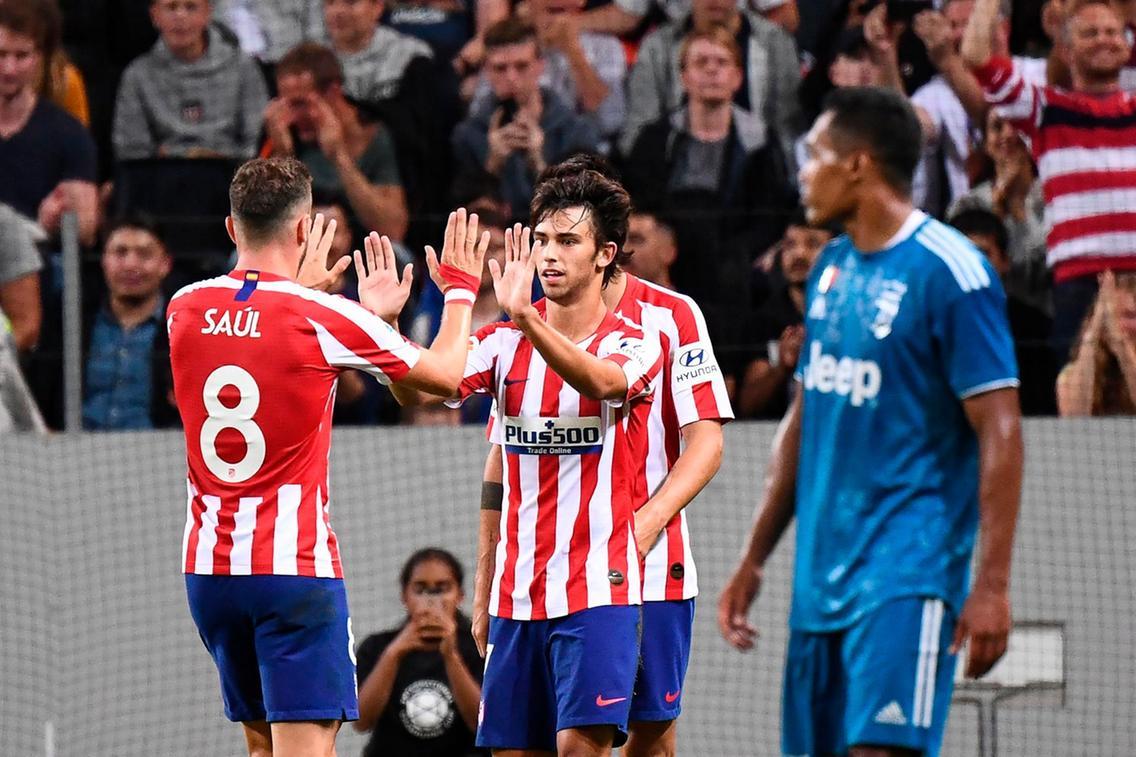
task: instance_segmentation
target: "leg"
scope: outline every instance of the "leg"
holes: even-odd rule
[[[937,598],[907,597],[890,601],[873,611],[847,630],[841,652],[847,676],[847,705],[844,715],[844,729],[854,757],[907,757],[920,755],[937,756],[945,728],[953,684],[955,658],[947,653],[954,628],[953,613]]]
[[[555,695],[557,742],[561,754],[595,755],[608,754],[613,746],[622,746],[625,740],[639,657],[640,611],[639,606],[601,606],[580,611],[558,619],[550,636],[548,656]]]
[[[598,725],[564,729],[557,733],[557,751],[558,757],[610,757],[617,729],[613,726]]]
[[[335,739],[340,726],[340,721],[325,721],[306,722],[279,722],[271,724],[272,757],[335,757]]]
[[[681,695],[689,660],[695,607],[695,599],[674,601],[649,601],[642,606],[643,626],[638,670],[629,717],[631,722],[629,739],[623,750],[624,757],[674,757],[676,750],[677,719],[681,711]]]
[[[269,724],[263,720],[242,723],[249,757],[273,757],[273,749],[272,736]]]
[[[785,664],[782,701],[781,744],[783,754],[829,756],[847,754],[843,722],[845,706],[845,679],[840,658],[840,648],[843,634],[839,632],[817,633],[792,629],[790,633]]]
[[[677,721],[672,720],[668,721],[647,722],[641,721],[631,723],[629,738],[622,751],[623,757],[675,757],[676,749]]]
[[[478,747],[492,749],[494,754],[504,757],[554,757],[556,745],[555,695],[551,687],[547,661],[547,634],[551,621],[521,621],[491,616],[476,743]]]

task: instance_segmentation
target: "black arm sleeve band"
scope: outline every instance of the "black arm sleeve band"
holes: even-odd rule
[[[502,511],[503,493],[503,484],[489,481],[483,481],[481,499],[480,509],[485,510]]]

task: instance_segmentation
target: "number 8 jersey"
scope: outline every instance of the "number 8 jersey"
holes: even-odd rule
[[[275,574],[342,578],[337,540],[329,524],[328,469],[332,415],[337,377],[346,368],[360,369],[386,384],[403,379],[419,358],[419,347],[403,339],[392,327],[353,301],[308,289],[281,277],[252,271],[240,271],[185,287],[170,300],[167,316],[176,402],[184,425],[187,451],[187,515],[182,547],[184,572],[207,575]]]

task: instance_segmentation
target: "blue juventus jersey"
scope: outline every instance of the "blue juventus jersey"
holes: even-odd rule
[[[963,411],[962,399],[1018,383],[1015,353],[1006,314],[1005,296],[996,275],[981,253],[958,232],[916,210],[885,249],[865,255],[844,235],[823,250],[807,283],[805,339],[797,371],[804,398],[796,498],[797,542],[791,627],[817,632],[844,628],[888,600],[915,595],[942,598],[957,614],[968,590],[969,568],[978,522],[977,439]]]

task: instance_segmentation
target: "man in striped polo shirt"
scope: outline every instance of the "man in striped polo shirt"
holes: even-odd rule
[[[1085,0],[1074,4],[1062,28],[1071,70],[1073,90],[1030,84],[1012,59],[992,54],[991,40],[997,25],[999,0],[978,0],[963,38],[962,53],[986,91],[988,100],[1030,140],[1045,194],[1048,235],[1048,264],[1054,275],[1054,343],[1062,362],[1096,293],[1098,275],[1105,270],[1136,270],[1136,214],[1132,210],[1136,196],[1136,97],[1120,88],[1120,74],[1132,53],[1123,20],[1112,5],[1104,0]]]

